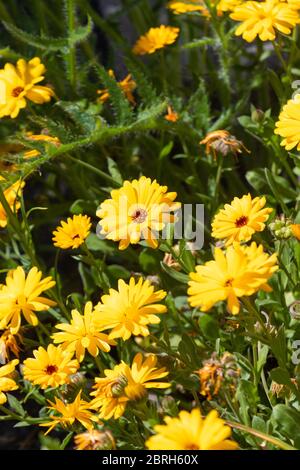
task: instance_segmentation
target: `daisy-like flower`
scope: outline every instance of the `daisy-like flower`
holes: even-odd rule
[[[20,206],[19,198],[21,194],[22,188],[24,187],[25,183],[20,180],[19,180],[3,191],[3,193],[8,204],[13,212],[17,212],[19,210]],[[0,227],[3,228],[7,226],[7,215],[2,204],[0,202]],[[4,178],[0,176],[0,181],[3,182]]]
[[[206,154],[212,154],[215,160],[217,159],[217,153],[219,153],[223,156],[226,156],[231,153],[236,156],[244,152],[251,153],[244,145],[242,141],[237,140],[235,136],[231,135],[228,131],[224,130],[218,130],[208,133],[204,139],[200,141],[200,144],[206,145],[205,150]]]
[[[128,74],[124,79],[118,82],[118,84],[121,89],[128,100],[131,104],[135,105],[135,99],[133,95],[133,91],[136,89],[136,82],[132,79],[132,75]],[[104,89],[96,91],[99,96],[98,100],[103,103],[107,101],[110,97],[110,95],[108,89]],[[110,69],[108,72],[111,77],[115,79],[115,76],[114,71]]]
[[[76,310],[72,310],[72,318],[70,323],[57,324],[56,328],[63,331],[54,334],[52,337],[55,344],[62,343],[61,348],[72,353],[76,352],[76,357],[79,362],[82,362],[84,358],[86,349],[94,357],[98,356],[99,350],[106,352],[110,351],[110,345],[116,345],[113,340],[109,339],[107,335],[100,332],[95,325],[95,315],[93,311],[93,307],[92,302],[87,302],[84,309],[84,314],[82,315]]]
[[[138,336],[138,335],[145,336],[149,335],[148,324],[159,324],[160,318],[156,315],[166,312],[166,307],[158,302],[165,298],[166,292],[162,290],[154,292],[154,288],[148,280],[139,279],[137,284],[132,276],[128,284],[122,279],[118,281],[118,290],[110,289],[108,294],[102,296],[100,302],[96,305],[94,314],[96,327],[102,330],[111,329],[109,336],[110,339],[121,338],[125,341],[129,339],[131,335]]]
[[[239,298],[243,296],[249,296],[260,290],[270,291],[270,287],[267,283],[269,279],[278,268],[276,253],[270,256],[264,252],[262,245],[257,246],[254,241],[250,246],[240,246],[236,243],[228,247],[225,253],[219,248],[215,248],[214,256],[214,260],[206,262],[205,264],[196,266],[196,272],[190,273],[190,277],[188,293],[189,297],[189,302],[192,307],[198,307],[203,311],[209,311],[217,302],[227,300],[227,307],[229,312],[234,315],[239,313],[240,307]]]
[[[24,361],[24,366],[23,370],[24,378],[43,389],[50,387],[57,387],[70,382],[70,376],[76,373],[79,367],[79,364],[76,359],[72,359],[74,353],[66,351],[63,351],[61,347],[57,347],[52,344],[48,344],[47,350],[41,347],[33,351],[34,358],[29,358]]]
[[[290,100],[284,105],[282,110],[279,116],[279,120],[275,124],[276,128],[273,133],[280,135],[283,139],[280,145],[285,147],[287,151],[289,151],[296,147],[300,151],[300,94],[297,94],[294,98]]]
[[[134,358],[131,367],[130,367],[122,361],[121,364],[116,365],[113,370],[104,370],[105,378],[95,378],[95,390],[91,394],[94,398],[91,403],[92,408],[99,410],[99,418],[107,420],[111,418],[118,419],[124,412],[129,401],[136,401],[146,396],[148,388],[156,388],[161,389],[170,387],[170,383],[157,381],[157,379],[165,378],[168,374],[165,368],[157,369],[157,357],[151,354],[144,359],[140,352]]]
[[[191,412],[181,411],[177,418],[165,417],[165,424],[155,426],[153,431],[157,432],[146,441],[146,447],[151,450],[234,450],[238,448],[238,444],[234,441],[230,439],[231,435],[231,430],[219,416],[216,410],[212,410],[206,417],[202,417],[199,409],[193,409]]]
[[[103,431],[99,431],[95,429],[91,429],[83,433],[77,434],[74,438],[75,445],[77,450],[112,450],[116,449],[115,441],[113,436],[111,432],[107,430]]]
[[[139,55],[151,54],[155,52],[160,49],[164,48],[165,46],[173,44],[176,40],[179,34],[180,28],[162,25],[151,29],[144,35],[139,38],[133,48],[133,53]]]
[[[257,232],[263,231],[265,227],[265,223],[268,219],[269,215],[272,211],[272,208],[265,207],[266,201],[265,197],[257,197],[253,199],[249,193],[241,198],[235,197],[231,203],[232,204],[225,204],[224,209],[221,209],[216,215],[212,223],[212,237],[220,239],[225,239],[227,246],[235,242],[249,241],[254,233]]]
[[[0,405],[4,404],[7,400],[5,393],[6,392],[12,391],[18,389],[18,386],[15,381],[10,377],[15,370],[16,365],[20,362],[16,359],[1,367],[0,368]]]
[[[4,331],[0,337],[0,363],[6,363],[8,360],[11,352],[14,356],[19,357],[19,353],[20,349],[17,339],[20,342],[22,342],[22,338],[20,334],[13,335],[9,329]]]
[[[34,312],[38,312],[47,310],[51,307],[57,304],[51,300],[40,296],[42,292],[53,287],[55,283],[51,276],[42,279],[42,272],[36,267],[31,268],[27,275],[22,267],[20,266],[15,269],[10,271],[6,278],[6,283],[0,286],[0,329],[9,328],[12,334],[16,334],[20,328],[21,322],[21,315],[23,314],[27,322],[35,327],[38,323],[38,319]]]
[[[101,232],[107,239],[119,241],[119,249],[123,250],[127,248],[129,244],[135,244],[144,238],[149,246],[157,249],[158,243],[158,232],[164,229],[167,224],[175,221],[175,216],[171,213],[180,208],[180,203],[174,201],[177,195],[176,192],[168,192],[167,186],[162,186],[143,175],[139,180],[125,181],[122,187],[111,192],[111,199],[106,199],[100,206],[96,214],[100,219]]]
[[[56,427],[60,425],[64,429],[72,426],[75,422],[79,422],[82,426],[89,430],[93,428],[93,423],[99,421],[97,417],[90,411],[90,404],[81,398],[81,389],[74,401],[71,403],[67,403],[55,397],[55,403],[49,402],[51,405],[49,409],[54,411],[55,414],[50,416],[51,421],[44,423],[40,424],[41,427],[50,427],[45,434],[46,435],[50,432]]]
[[[16,66],[10,63],[6,63],[3,69],[0,70],[0,117],[9,116],[13,119],[17,117],[21,109],[26,107],[26,98],[37,104],[41,104],[49,101],[55,95],[51,88],[44,86],[36,85],[44,79],[45,67],[41,62],[39,58],[36,57],[27,62],[23,59],[18,59]]]
[[[61,223],[53,233],[54,237],[53,238],[54,246],[58,247],[62,249],[70,249],[68,248],[76,249],[84,243],[90,232],[91,224],[90,217],[80,214],[81,215],[76,215],[67,219],[67,222],[63,221]]]
[[[276,37],[276,32],[278,31],[284,34],[289,35],[300,20],[297,10],[293,9],[286,3],[279,3],[278,0],[267,0],[265,1],[246,1],[236,7],[230,15],[230,18],[241,23],[236,30],[235,34],[238,36],[242,35],[243,39],[251,43],[257,36],[263,41],[273,41]]]

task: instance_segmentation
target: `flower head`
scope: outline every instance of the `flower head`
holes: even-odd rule
[[[217,157],[217,153],[219,153],[223,156],[226,156],[231,153],[236,156],[244,151],[251,153],[244,145],[242,141],[237,140],[235,136],[231,135],[228,131],[224,130],[219,130],[208,133],[204,139],[200,141],[200,144],[204,144],[205,146],[206,155],[212,153],[215,160]]]
[[[101,431],[95,429],[91,429],[83,433],[77,434],[74,438],[74,440],[77,450],[112,450],[116,448],[115,441],[113,436],[111,432],[107,430]]]
[[[93,422],[98,422],[98,418],[90,411],[90,404],[81,398],[81,389],[74,401],[70,403],[67,403],[55,397],[55,403],[49,402],[52,406],[48,407],[49,409],[54,411],[55,414],[50,416],[51,421],[44,423],[40,424],[40,426],[49,427],[49,428],[45,434],[47,434],[52,431],[55,427],[59,425],[63,427],[63,428],[67,428],[73,425],[77,421],[84,427],[89,430],[93,427]]]
[[[279,116],[279,119],[276,123],[276,128],[273,133],[280,135],[283,139],[280,144],[285,147],[287,151],[289,151],[296,147],[300,151],[300,94],[297,94],[294,99],[289,100],[284,106]]]
[[[70,382],[70,376],[76,373],[79,367],[79,363],[74,359],[72,359],[73,354],[67,351],[63,351],[61,347],[56,347],[52,344],[48,344],[47,350],[40,346],[38,349],[33,351],[34,358],[29,358],[24,361],[24,367],[23,371],[25,379],[42,388],[43,389],[50,387],[56,387]]]
[[[23,314],[27,322],[34,326],[38,325],[38,319],[34,312],[44,311],[57,304],[56,303],[40,295],[43,291],[47,290],[55,285],[55,283],[50,276],[42,279],[42,272],[38,268],[34,267],[28,272],[27,277],[23,268],[20,266],[15,269],[10,271],[6,278],[6,283],[0,286],[0,328],[9,328],[13,334],[17,333],[21,324],[21,314]]]
[[[206,262],[205,264],[196,266],[196,272],[190,273],[190,279],[188,292],[189,298],[189,302],[192,307],[200,307],[201,311],[209,311],[217,302],[227,300],[227,307],[230,313],[234,314],[238,314],[240,309],[239,298],[243,296],[249,296],[261,289],[266,291],[270,291],[270,287],[267,283],[269,279],[278,268],[276,261],[276,253],[270,256],[264,252],[262,245],[257,246],[254,241],[250,246],[241,246],[235,243],[227,248],[225,253],[220,248],[216,248],[214,254],[214,260]]]
[[[109,339],[107,335],[101,332],[95,325],[95,314],[93,311],[93,307],[92,302],[87,302],[84,309],[84,314],[82,315],[76,310],[72,310],[72,318],[70,323],[57,324],[56,328],[62,331],[53,335],[52,337],[55,344],[62,343],[62,349],[72,353],[76,352],[76,357],[79,362],[82,362],[84,358],[86,349],[94,357],[98,356],[99,350],[106,352],[110,351],[110,346],[115,344],[114,340]]]
[[[136,88],[136,82],[132,79],[132,75],[128,74],[124,79],[118,82],[118,84],[120,88],[123,92],[126,97],[131,104],[135,105],[135,99],[133,95],[133,92]],[[110,97],[110,95],[108,89],[104,89],[96,91],[99,96],[98,100],[103,103],[107,101]],[[115,75],[113,70],[109,69],[108,73],[111,77],[115,79]]]
[[[5,198],[10,208],[13,212],[17,212],[18,211],[20,207],[20,203],[18,200],[21,194],[22,188],[24,187],[25,183],[20,180],[19,180],[3,191],[4,195]],[[8,221],[7,215],[4,208],[2,204],[0,202],[0,227],[3,228],[7,226],[7,219]],[[0,181],[3,181],[3,179],[0,175]]]
[[[229,439],[231,435],[231,430],[219,416],[216,410],[212,410],[206,417],[202,417],[199,409],[193,409],[191,412],[181,411],[176,419],[168,416],[164,418],[165,424],[161,425],[156,425],[154,428],[156,434],[150,437],[146,442],[146,447],[151,450],[233,450],[238,448],[238,444],[234,441]]]
[[[7,398],[4,392],[7,392],[12,391],[18,389],[18,386],[15,381],[10,377],[14,371],[16,366],[19,362],[18,359],[16,359],[0,367],[0,405],[4,404],[7,400]]]
[[[299,22],[300,18],[297,10],[293,9],[286,3],[278,2],[278,0],[267,0],[265,1],[246,1],[236,7],[230,16],[233,20],[241,22],[235,33],[238,36],[242,35],[242,36],[247,42],[251,42],[258,36],[263,41],[273,41],[276,37],[276,31],[288,35]]]
[[[156,52],[156,51],[174,43],[179,35],[180,29],[176,27],[161,25],[160,27],[152,28],[144,35],[139,38],[133,48],[133,53],[140,55],[149,54]]]
[[[148,280],[139,279],[137,284],[132,276],[128,285],[122,280],[118,280],[118,290],[110,289],[109,294],[101,296],[101,301],[95,306],[95,325],[102,330],[111,329],[109,336],[110,339],[121,338],[124,340],[130,339],[131,335],[138,336],[138,335],[145,336],[149,335],[148,324],[159,324],[160,318],[156,315],[166,312],[166,307],[158,302],[163,300],[167,293],[161,290],[155,292],[153,287]]]
[[[71,218],[69,217],[66,222],[62,221],[60,226],[53,232],[54,237],[53,238],[54,245],[62,249],[67,249],[69,248],[76,249],[83,244],[85,240],[88,236],[90,232],[91,225],[91,221],[89,217],[85,215],[75,215]]]
[[[235,241],[240,242],[245,241],[249,241],[254,233],[257,232],[263,231],[265,227],[265,223],[268,219],[269,215],[273,209],[265,207],[266,201],[265,197],[257,197],[253,199],[249,193],[241,198],[235,197],[231,204],[225,204],[224,209],[221,209],[216,215],[212,223],[212,237],[226,240],[226,245],[230,245]]]
[[[122,187],[111,192],[111,198],[102,202],[97,212],[97,216],[100,218],[101,232],[107,239],[119,241],[119,249],[123,250],[127,248],[129,244],[136,244],[143,238],[146,240],[148,245],[154,248],[158,247],[158,232],[162,230],[168,223],[174,222],[175,216],[170,213],[175,211],[180,207],[180,203],[173,202],[177,195],[175,192],[168,192],[167,186],[162,186],[143,175],[139,180],[125,181]]]
[[[17,117],[21,108],[26,108],[26,98],[37,104],[41,104],[49,101],[54,94],[53,90],[47,86],[36,85],[44,79],[45,67],[41,62],[39,58],[36,57],[27,62],[23,59],[18,59],[16,66],[10,63],[6,63],[3,69],[0,70],[0,117],[9,116],[13,119]]]
[[[173,0],[168,3],[168,8],[175,14],[181,14],[197,12],[201,12],[206,9],[203,0],[193,0],[181,1]]]
[[[51,136],[45,133],[46,134],[33,134],[32,132],[28,132],[27,131],[26,136],[27,139],[32,141],[43,142],[43,143],[52,145],[58,148],[61,144],[60,140],[56,137]],[[36,157],[40,155],[41,154],[39,150],[33,149],[31,150],[26,150],[24,153],[24,159],[27,159]]]
[[[14,356],[19,357],[19,353],[20,349],[17,339],[22,343],[22,339],[20,334],[13,335],[9,329],[8,329],[4,331],[0,337],[0,363],[5,363],[9,359],[10,353],[11,352]]]

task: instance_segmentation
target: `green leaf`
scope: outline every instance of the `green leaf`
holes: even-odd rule
[[[44,434],[40,433],[39,436],[39,438],[41,446],[41,450],[61,450],[60,447],[61,444],[59,439],[49,436],[45,436]]]
[[[12,395],[8,393],[7,396],[8,401],[9,405],[11,408],[13,410],[18,414],[23,417],[26,415],[26,412],[21,404],[17,398]]]
[[[74,433],[73,432],[69,432],[67,436],[65,437],[60,446],[60,450],[64,450],[67,446],[71,439]]]
[[[107,157],[108,167],[109,172],[113,179],[119,183],[121,186],[123,183],[123,179],[120,171],[115,161],[109,157]]]
[[[263,368],[267,360],[268,353],[269,351],[269,347],[265,345],[259,350],[258,357],[258,358],[256,366],[256,371],[258,376],[260,375]]]
[[[86,240],[86,244],[89,250],[102,252],[103,254],[112,255],[115,251],[115,249],[111,246],[106,241],[101,239],[94,233],[90,233],[90,234]]]
[[[215,318],[211,315],[207,314],[201,314],[201,315],[198,322],[201,330],[205,337],[210,340],[214,342],[220,335],[219,329],[219,325]]]
[[[159,271],[160,265],[160,258],[159,253],[153,250],[146,248],[140,253],[139,258],[139,263],[143,272],[145,272],[148,274],[155,274]]]
[[[250,425],[249,412],[252,414],[256,414],[257,409],[257,405],[259,402],[259,400],[256,387],[253,383],[243,379],[241,379],[238,386],[236,395],[238,400],[240,404],[240,413],[243,419],[243,422],[249,426]]]
[[[300,449],[300,412],[286,405],[278,404],[273,409],[271,417],[271,421],[275,428],[283,435],[291,440],[294,444],[297,449]]]
[[[186,274],[184,274],[173,269],[166,265],[165,263],[161,262],[160,264],[163,270],[171,277],[181,283],[187,284],[189,281],[189,276]]]

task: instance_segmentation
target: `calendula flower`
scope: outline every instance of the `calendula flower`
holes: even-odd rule
[[[161,389],[170,387],[170,383],[157,381],[157,379],[165,378],[168,374],[165,368],[157,369],[157,357],[151,354],[144,359],[140,352],[134,358],[131,367],[130,367],[122,361],[121,364],[116,365],[113,370],[104,370],[105,378],[95,378],[95,390],[91,394],[94,398],[91,403],[92,408],[99,410],[99,417],[106,420],[112,418],[118,419],[124,412],[129,401],[136,401],[146,396],[147,388],[156,388]]]
[[[275,124],[276,128],[273,133],[280,135],[283,139],[280,145],[285,147],[287,151],[291,150],[296,147],[298,151],[300,148],[300,94],[297,94],[294,98],[290,100],[284,105],[282,110],[279,116],[279,120]]]
[[[254,233],[263,231],[265,227],[265,222],[267,221],[272,210],[271,208],[265,207],[266,201],[265,197],[256,197],[252,199],[251,195],[247,194],[241,198],[235,197],[231,203],[232,204],[225,204],[224,209],[221,209],[216,215],[212,223],[212,237],[226,240],[226,245],[229,245],[236,241],[238,242],[249,241]]]
[[[23,59],[18,59],[16,66],[10,63],[6,63],[3,69],[0,70],[0,117],[9,116],[12,118],[16,118],[18,116],[20,109],[25,108],[27,104],[26,99],[32,101],[37,104],[41,104],[49,101],[55,95],[51,88],[44,86],[36,85],[44,79],[45,67],[41,62],[39,58],[36,57],[27,62]]]
[[[203,11],[206,7],[205,6],[203,0],[194,0],[180,1],[174,0],[176,1],[170,1],[168,4],[168,8],[175,14],[183,14],[188,13],[199,12]]]
[[[213,261],[209,261],[202,265],[196,266],[196,272],[189,273],[190,279],[188,292],[189,298],[189,302],[192,307],[200,307],[201,311],[209,311],[217,302],[227,300],[227,305],[228,311],[234,315],[239,313],[240,307],[239,298],[245,296],[249,296],[260,290],[270,291],[270,287],[267,283],[269,279],[278,268],[276,253],[270,256],[264,252],[262,245],[257,246],[254,241],[250,246],[241,246],[235,243],[227,248],[225,253],[219,248],[215,248]]]
[[[67,219],[67,222],[61,220],[61,226],[58,226],[56,230],[53,233],[54,237],[53,238],[54,246],[58,247],[62,249],[67,249],[69,248],[76,249],[84,243],[90,232],[91,224],[90,217],[80,214],[81,215],[76,215]]]
[[[168,416],[164,418],[165,424],[154,426],[155,435],[151,436],[146,442],[146,447],[151,450],[234,450],[238,448],[238,444],[234,441],[230,439],[231,435],[231,430],[219,416],[216,410],[212,410],[206,417],[202,417],[199,409],[193,409],[191,412],[181,411],[176,419]]]
[[[168,106],[167,113],[164,117],[167,121],[172,122],[177,122],[179,118],[179,114],[174,111],[171,106]]]
[[[29,358],[24,361],[24,366],[23,370],[24,378],[43,389],[50,387],[57,387],[70,382],[70,375],[75,374],[80,364],[73,358],[73,352],[63,351],[61,347],[57,347],[50,343],[46,349],[40,347],[36,350],[33,351],[34,358]]]
[[[244,146],[243,142],[237,140],[235,136],[231,135],[228,131],[224,130],[219,130],[208,133],[204,139],[199,142],[207,147],[205,147],[206,154],[212,153],[214,159],[217,159],[217,153],[219,153],[223,156],[226,156],[231,153],[236,156],[244,151],[250,154],[250,151]]]
[[[157,249],[158,243],[158,232],[164,229],[167,224],[175,221],[175,216],[171,213],[180,208],[180,203],[174,201],[177,195],[175,192],[168,192],[167,186],[162,186],[143,175],[139,180],[125,181],[122,187],[111,192],[111,199],[106,199],[100,206],[96,214],[100,219],[101,232],[107,239],[119,241],[119,249],[123,250],[127,248],[129,244],[135,244],[144,238],[149,246]]]
[[[27,322],[34,326],[38,325],[38,318],[34,312],[38,312],[47,310],[51,307],[56,305],[56,303],[40,295],[43,291],[47,290],[55,285],[55,283],[50,276],[42,279],[42,272],[35,267],[30,270],[26,276],[24,269],[20,266],[15,269],[10,271],[6,278],[6,283],[0,286],[0,329],[9,328],[12,334],[16,334],[20,328],[21,322],[21,315],[23,314]]]
[[[5,365],[0,367],[0,405],[4,404],[7,400],[5,393],[6,392],[12,391],[18,389],[18,386],[15,381],[11,377],[12,374],[15,370],[16,365],[20,362],[16,359],[12,361]]]
[[[140,335],[145,336],[149,335],[148,324],[159,324],[160,318],[156,315],[166,312],[166,307],[158,302],[165,298],[167,292],[160,290],[155,292],[153,287],[148,280],[139,279],[137,283],[133,277],[131,277],[128,285],[122,278],[118,282],[118,290],[110,289],[108,294],[102,296],[100,301],[95,308],[95,323],[97,327],[103,330],[111,329],[109,336],[110,339],[121,338],[127,341],[132,335],[136,336]]]
[[[17,340],[22,343],[22,339],[20,334],[13,335],[9,329],[4,331],[0,337],[0,363],[6,363],[9,359],[10,354],[11,352],[14,356],[19,357],[19,354],[20,348]]]
[[[62,343],[62,349],[72,353],[76,352],[76,357],[79,362],[82,362],[84,358],[86,350],[94,357],[98,356],[99,350],[106,352],[110,351],[110,346],[115,344],[114,340],[109,339],[107,335],[100,332],[95,325],[95,315],[93,311],[93,307],[92,302],[87,302],[84,309],[84,314],[82,315],[76,310],[72,310],[72,318],[70,323],[57,324],[55,327],[63,332],[55,333],[52,337],[55,344]]]
[[[131,104],[135,105],[135,99],[133,95],[133,92],[136,88],[136,82],[132,79],[132,75],[128,74],[124,79],[118,82],[118,84],[121,89],[128,100]],[[110,97],[110,95],[108,89],[103,89],[101,90],[97,90],[97,94],[99,95],[99,99],[98,100],[103,103],[107,101]],[[108,72],[111,77],[115,79],[115,76],[114,71],[110,69]]]
[[[67,428],[72,426],[75,422],[79,422],[82,426],[89,430],[92,429],[94,422],[98,422],[98,418],[90,411],[90,404],[81,398],[81,389],[73,402],[67,403],[55,397],[55,403],[49,402],[52,406],[48,407],[51,410],[56,414],[50,416],[51,420],[50,422],[40,424],[41,427],[50,427],[45,434],[46,435],[59,425],[63,428]]]
[[[133,48],[133,53],[138,55],[151,54],[155,52],[160,49],[164,48],[165,46],[173,44],[176,40],[179,34],[180,28],[162,25],[159,27],[151,28],[147,33],[139,38]]]
[[[217,11],[221,13],[225,12],[232,11],[239,5],[243,3],[243,0],[220,0],[217,5]]]
[[[289,35],[300,20],[298,12],[290,7],[287,3],[281,3],[276,0],[268,0],[264,1],[246,1],[236,7],[230,15],[230,18],[236,21],[242,22],[240,26],[236,29],[235,35],[240,36],[240,35],[248,42],[252,42],[257,36],[263,41],[273,41],[276,37],[276,32],[278,31],[284,34]]]
[[[13,184],[3,191],[4,196],[11,210],[15,213],[19,210],[20,206],[19,198],[21,195],[22,188],[24,187],[25,183],[20,180],[19,180]],[[7,221],[8,221],[6,212],[2,204],[0,202],[0,227],[3,228],[7,226]],[[4,178],[0,176],[0,181],[2,181],[3,183]]]
[[[95,429],[91,429],[81,434],[77,434],[74,438],[75,445],[77,450],[112,450],[116,449],[115,441],[113,436],[111,432],[107,430],[101,431]]]

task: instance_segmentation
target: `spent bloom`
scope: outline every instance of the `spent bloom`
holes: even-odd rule
[[[167,109],[167,113],[164,117],[167,121],[172,122],[177,122],[179,118],[179,116],[177,112],[173,110],[174,109],[170,106],[169,105]]]
[[[52,336],[55,344],[62,343],[62,349],[74,354],[75,351],[77,361],[82,362],[84,358],[86,350],[94,357],[98,356],[99,350],[106,352],[110,351],[110,346],[115,344],[114,340],[109,339],[107,335],[101,332],[95,325],[95,314],[93,310],[92,302],[87,302],[84,309],[84,314],[82,315],[75,309],[71,311],[72,317],[70,323],[62,323],[56,325],[56,328],[63,331],[56,333]]]
[[[57,227],[53,233],[54,237],[53,238],[54,246],[58,247],[62,249],[70,249],[68,248],[76,249],[84,243],[90,232],[91,225],[91,221],[89,217],[85,215],[76,215],[67,219],[67,222],[61,220],[61,225]]]
[[[42,279],[42,272],[36,267],[31,268],[27,275],[22,267],[20,266],[15,269],[10,271],[7,275],[5,284],[0,285],[0,329],[9,328],[13,334],[17,333],[21,325],[21,315],[23,314],[27,322],[35,327],[38,323],[38,318],[34,312],[38,312],[47,310],[51,307],[57,304],[51,300],[40,296],[42,292],[56,285],[51,276]]]
[[[155,435],[151,436],[146,442],[146,447],[151,450],[234,450],[238,448],[238,444],[234,441],[230,439],[231,435],[231,430],[219,416],[216,410],[212,410],[206,417],[202,417],[201,413],[199,409],[193,409],[191,412],[181,411],[176,419],[168,416],[164,418],[165,424],[154,426]]]
[[[25,108],[27,104],[26,99],[38,104],[49,102],[54,93],[52,89],[46,86],[37,85],[44,79],[45,67],[41,62],[40,58],[36,57],[27,62],[23,59],[18,59],[16,66],[10,63],[6,63],[3,69],[0,70],[0,117],[9,116],[12,118],[16,118],[22,108]]]
[[[236,243],[228,247],[224,253],[220,248],[215,248],[214,255],[214,260],[206,262],[205,264],[196,266],[196,272],[190,273],[190,277],[188,293],[189,297],[189,302],[192,307],[198,307],[203,311],[209,311],[217,302],[227,300],[227,305],[228,311],[234,315],[239,313],[240,307],[239,298],[245,296],[249,296],[260,290],[270,291],[271,289],[267,282],[272,275],[278,268],[276,254],[269,255],[264,252],[262,245],[257,246],[254,241],[250,246],[241,246]]]
[[[19,363],[18,359],[15,359],[3,366],[0,366],[0,405],[6,403],[7,399],[5,392],[13,391],[14,390],[18,389],[18,385],[16,384],[15,380],[12,379],[11,376],[15,370],[16,365]]]
[[[236,156],[244,152],[251,153],[244,145],[242,141],[238,140],[226,130],[216,130],[208,133],[204,139],[200,141],[200,145],[205,145],[205,150],[207,155],[212,154],[215,160],[217,157],[217,153],[220,153],[222,156],[226,156],[231,153]]]
[[[115,441],[112,433],[108,430],[99,431],[95,429],[90,429],[85,432],[75,435],[74,439],[76,450],[112,450],[116,448]]]
[[[133,79],[131,74],[128,74],[124,79],[118,82],[119,86],[130,103],[134,105],[135,103],[135,99],[133,95],[133,92],[136,88],[136,83]],[[108,89],[102,89],[96,91],[99,96],[98,100],[103,103],[107,101],[110,97],[110,95]],[[113,70],[111,68],[108,72],[108,73],[111,77],[115,79],[115,75]]]
[[[274,133],[279,135],[283,138],[280,145],[285,147],[287,151],[294,149],[300,150],[300,94],[297,94],[294,98],[289,100],[283,107],[278,119],[275,125],[276,127]]]
[[[3,363],[3,364],[7,362],[10,356],[11,352],[14,356],[19,357],[19,353],[20,349],[18,342],[22,342],[22,338],[20,334],[13,335],[10,330],[11,329],[7,329],[1,334],[0,339],[0,364]]]
[[[20,180],[19,180],[7,188],[3,191],[4,196],[10,208],[13,212],[17,212],[18,211],[20,207],[20,203],[18,199],[20,197],[23,186],[24,187],[25,183]],[[0,227],[3,228],[7,226],[8,218],[5,210],[2,204],[0,202]],[[0,176],[0,180],[2,183],[4,178]]]
[[[133,48],[133,53],[140,55],[151,54],[155,52],[160,49],[164,48],[165,46],[173,44],[176,40],[179,34],[180,28],[162,25],[159,27],[151,28],[147,33],[139,38]]]
[[[271,208],[265,207],[266,201],[265,197],[256,197],[252,199],[251,195],[247,194],[241,198],[235,197],[231,203],[232,204],[225,204],[224,208],[217,213],[212,223],[212,237],[219,239],[224,239],[227,246],[235,242],[244,242],[249,241],[254,233],[263,231],[265,227],[265,222],[267,221],[272,210]]]
[[[144,238],[149,246],[157,249],[158,243],[158,232],[164,229],[167,224],[175,221],[175,216],[171,213],[180,208],[180,203],[174,201],[177,195],[176,192],[168,192],[167,186],[162,186],[143,175],[139,180],[125,181],[121,188],[111,191],[111,198],[102,202],[97,212],[97,216],[101,219],[99,223],[101,227],[101,234],[110,240],[119,241],[119,249],[123,250],[127,248],[129,244],[135,244]]]
[[[166,307],[158,302],[165,298],[166,292],[162,290],[154,291],[154,286],[151,285],[149,281],[141,278],[135,283],[135,278],[131,277],[128,285],[122,278],[118,282],[118,290],[110,289],[108,294],[103,295],[100,302],[95,307],[95,325],[102,330],[110,329],[109,339],[121,338],[126,341],[133,335],[149,336],[148,324],[159,324],[160,318],[156,315],[166,312]]]

